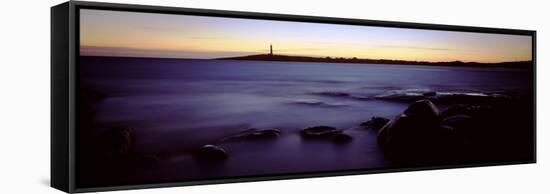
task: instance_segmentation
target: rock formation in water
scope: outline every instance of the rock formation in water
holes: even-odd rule
[[[353,139],[350,135],[343,133],[343,130],[328,126],[313,126],[315,127],[310,127],[302,129],[300,132],[300,134],[303,139],[316,140],[331,140],[335,142],[348,142],[352,140]]]
[[[221,147],[215,145],[207,144],[198,149],[194,155],[196,159],[203,160],[214,161],[225,160],[228,156],[227,152]]]
[[[390,120],[386,118],[380,117],[373,117],[368,121],[364,122],[360,124],[360,126],[366,129],[371,129],[377,131],[387,124]]]

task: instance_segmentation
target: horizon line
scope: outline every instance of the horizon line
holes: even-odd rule
[[[320,56],[295,55],[288,55],[274,54],[271,56],[278,56],[299,57],[303,57],[321,59],[328,57],[331,59],[357,60],[366,60],[389,61],[400,61],[404,62],[425,63],[457,63],[455,62],[463,63],[492,64],[510,63],[517,62],[531,62],[534,60],[516,60],[508,61],[490,62],[468,61],[457,60],[441,61],[428,61],[414,60],[392,59],[385,59],[381,58],[377,59],[369,58],[342,57],[336,57],[328,56],[324,57]],[[102,57],[123,58],[136,58],[159,59],[181,59],[186,60],[184,59],[193,60],[240,60],[238,59],[230,59],[233,58],[246,57],[251,56],[264,55],[269,56],[269,53],[262,53],[258,54],[239,56],[226,57],[208,58],[198,58],[176,57],[149,56],[141,56],[119,55],[98,55],[80,54],[79,57]],[[292,61],[286,61],[289,62],[294,62]],[[262,61],[261,59],[257,61]]]

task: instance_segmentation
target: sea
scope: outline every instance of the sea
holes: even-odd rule
[[[250,176],[379,169],[391,168],[393,164],[385,158],[376,141],[376,131],[363,129],[358,125],[374,116],[392,118],[405,110],[409,103],[376,98],[389,94],[415,95],[428,91],[479,94],[506,91],[524,90],[532,85],[532,71],[528,69],[508,68],[454,67],[444,66],[290,62],[228,60],[134,58],[81,56],[79,60],[79,85],[101,93],[105,97],[92,103],[95,113],[96,131],[100,133],[114,126],[120,126],[132,129],[135,137],[134,151],[145,155],[149,154],[162,156],[158,167],[136,169],[130,177],[137,182],[200,180],[214,178],[245,177]],[[353,137],[351,143],[339,144],[329,141],[314,141],[302,139],[299,134],[300,129],[321,125],[337,127]],[[250,128],[266,129],[273,128],[282,130],[281,136],[273,139],[222,142],[223,138]],[[206,163],[194,159],[191,151],[205,144],[219,145],[229,154],[224,162]]]

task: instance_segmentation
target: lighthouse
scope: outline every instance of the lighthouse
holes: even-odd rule
[[[273,55],[273,51],[271,43],[270,45],[270,51],[269,55]]]

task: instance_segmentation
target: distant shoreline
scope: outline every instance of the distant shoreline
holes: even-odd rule
[[[132,59],[159,60],[233,60],[256,61],[268,61],[291,62],[337,63],[359,64],[363,64],[367,65],[371,64],[394,65],[410,65],[433,66],[471,67],[479,67],[490,68],[494,67],[505,68],[514,68],[529,69],[533,67],[533,61],[516,61],[492,63],[468,62],[457,61],[447,62],[410,61],[400,60],[374,59],[343,58],[324,58],[316,57],[298,56],[276,55],[260,54],[258,55],[253,55],[237,57],[232,57],[209,59],[183,58],[161,57],[146,57],[124,56],[104,56],[82,55],[78,57],[91,58],[105,58]]]
[[[372,64],[404,65],[425,65],[442,66],[475,67],[498,67],[521,68],[531,68],[533,63],[532,61],[515,61],[492,63],[470,62],[455,61],[443,62],[414,61],[400,60],[378,59],[345,58],[341,57],[319,57],[297,56],[281,55],[261,54],[253,55],[234,57],[218,58],[214,60],[245,60],[268,61],[275,61],[298,62],[315,62],[338,63]]]

